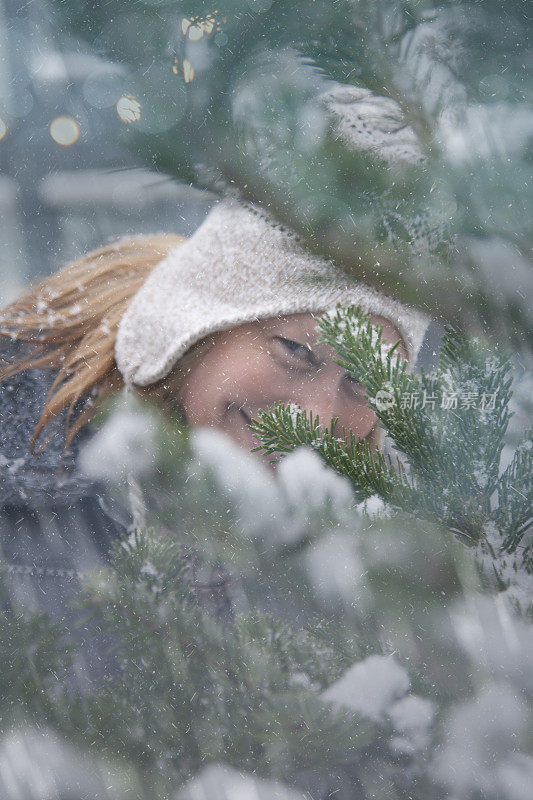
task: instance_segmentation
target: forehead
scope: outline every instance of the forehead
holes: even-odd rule
[[[256,323],[260,330],[266,333],[279,333],[281,330],[287,333],[291,331],[307,338],[313,337],[315,340],[318,334],[317,329],[317,324],[320,317],[320,313],[304,312],[295,314],[281,315],[262,320],[260,320]]]
[[[212,344],[217,343],[217,350],[221,347],[232,348],[236,346],[241,348],[248,343],[268,348],[271,338],[279,336],[295,340],[309,346],[319,358],[326,360],[335,356],[333,349],[328,344],[317,344],[317,339],[319,335],[317,324],[322,312],[302,312],[260,319],[220,331],[212,335]],[[369,315],[372,323],[383,325],[383,338],[386,343],[391,345],[400,340],[398,354],[407,359],[407,349],[398,330],[390,320],[376,315]]]
[[[258,321],[256,324],[262,332],[272,335],[298,335],[306,340],[307,344],[314,344],[318,335],[317,324],[323,312],[304,312],[287,315],[282,315]],[[383,339],[390,344],[402,339],[402,350],[405,350],[401,335],[393,323],[389,320],[381,316],[370,314],[369,317],[373,324],[383,325]]]

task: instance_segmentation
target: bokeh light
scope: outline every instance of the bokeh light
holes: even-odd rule
[[[54,119],[51,123],[49,129],[52,139],[57,143],[63,146],[68,146],[72,145],[78,140],[80,132],[77,122],[72,118],[68,116],[61,116]]]
[[[191,41],[196,41],[202,38],[204,33],[203,29],[199,26],[195,25],[191,25],[188,30],[188,36]]]
[[[2,140],[5,136],[7,132],[7,128],[6,124],[3,119],[0,118],[0,140]]]
[[[118,115],[122,121],[131,124],[141,118],[141,105],[133,96],[125,95],[120,97],[116,104],[116,110]]]
[[[202,17],[196,17],[191,19],[183,18],[181,22],[181,30],[183,35],[188,37],[192,41],[198,41],[206,34],[211,34],[214,29],[220,30],[220,21],[217,17],[218,11]],[[222,21],[226,21],[224,17]]]
[[[194,78],[194,69],[191,63],[187,59],[183,59],[183,70],[185,83],[191,82]]]

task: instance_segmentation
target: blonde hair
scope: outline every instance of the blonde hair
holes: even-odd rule
[[[31,369],[48,369],[57,371],[30,441],[30,450],[34,453],[40,434],[63,409],[67,408],[64,454],[78,432],[92,417],[100,401],[125,385],[115,361],[114,348],[118,325],[133,297],[156,265],[173,249],[186,241],[185,237],[172,234],[161,234],[119,240],[95,250],[28,289],[22,296],[0,311],[0,336],[29,343],[29,355],[0,366],[0,383],[21,372]],[[197,342],[179,361],[165,378],[147,387],[135,387],[138,394],[170,412],[179,407],[179,392],[192,363],[212,346],[214,339],[212,335]],[[372,447],[379,447],[383,440],[383,433],[376,424],[366,440]],[[85,398],[85,406],[71,424],[71,415],[81,398]],[[39,446],[37,452],[44,450],[51,437]]]
[[[28,289],[24,294],[0,312],[0,336],[29,343],[31,352],[24,357],[0,367],[0,383],[21,372],[35,368],[57,370],[57,374],[49,390],[41,416],[36,425],[30,443],[30,450],[34,452],[39,436],[54,417],[67,407],[65,451],[79,430],[88,422],[95,410],[95,403],[123,386],[123,379],[115,363],[114,346],[119,322],[132,299],[151,271],[172,249],[186,241],[185,237],[169,234],[162,234],[120,240],[97,249]],[[164,401],[166,389],[157,384],[140,393]],[[71,425],[71,416],[77,402],[86,397],[86,407]],[[47,439],[38,449],[43,450],[51,439]]]

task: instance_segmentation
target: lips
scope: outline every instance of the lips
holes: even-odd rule
[[[243,443],[247,448],[251,449],[259,446],[260,444],[259,440],[255,436],[249,428],[245,427],[242,429]],[[243,421],[245,426],[249,425],[252,421],[252,417],[243,407],[239,407],[238,411]]]
[[[252,422],[252,412],[246,409],[244,406],[232,401],[227,404],[227,413],[231,415],[235,421],[237,416],[242,421],[238,431],[232,434],[241,445],[250,450],[260,445],[259,441],[250,430],[247,426]],[[232,423],[231,430],[234,430]]]

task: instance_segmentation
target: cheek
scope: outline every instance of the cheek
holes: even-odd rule
[[[220,423],[229,403],[253,401],[264,396],[275,382],[271,359],[266,352],[248,349],[244,347],[234,349],[231,358],[223,354],[213,352],[206,355],[200,364],[193,368],[180,393],[180,402],[187,421],[193,425],[211,425]]]
[[[377,420],[376,416],[372,409],[365,405],[360,405],[355,408],[347,409],[345,413],[339,416],[339,425],[352,430],[355,435],[362,438],[366,438],[370,433],[375,425]]]
[[[212,424],[220,413],[219,406],[221,399],[221,389],[223,385],[223,377],[216,368],[216,364],[211,363],[211,359],[205,358],[202,362],[192,369],[184,383],[179,395],[180,403],[188,423],[192,425],[207,425]]]

